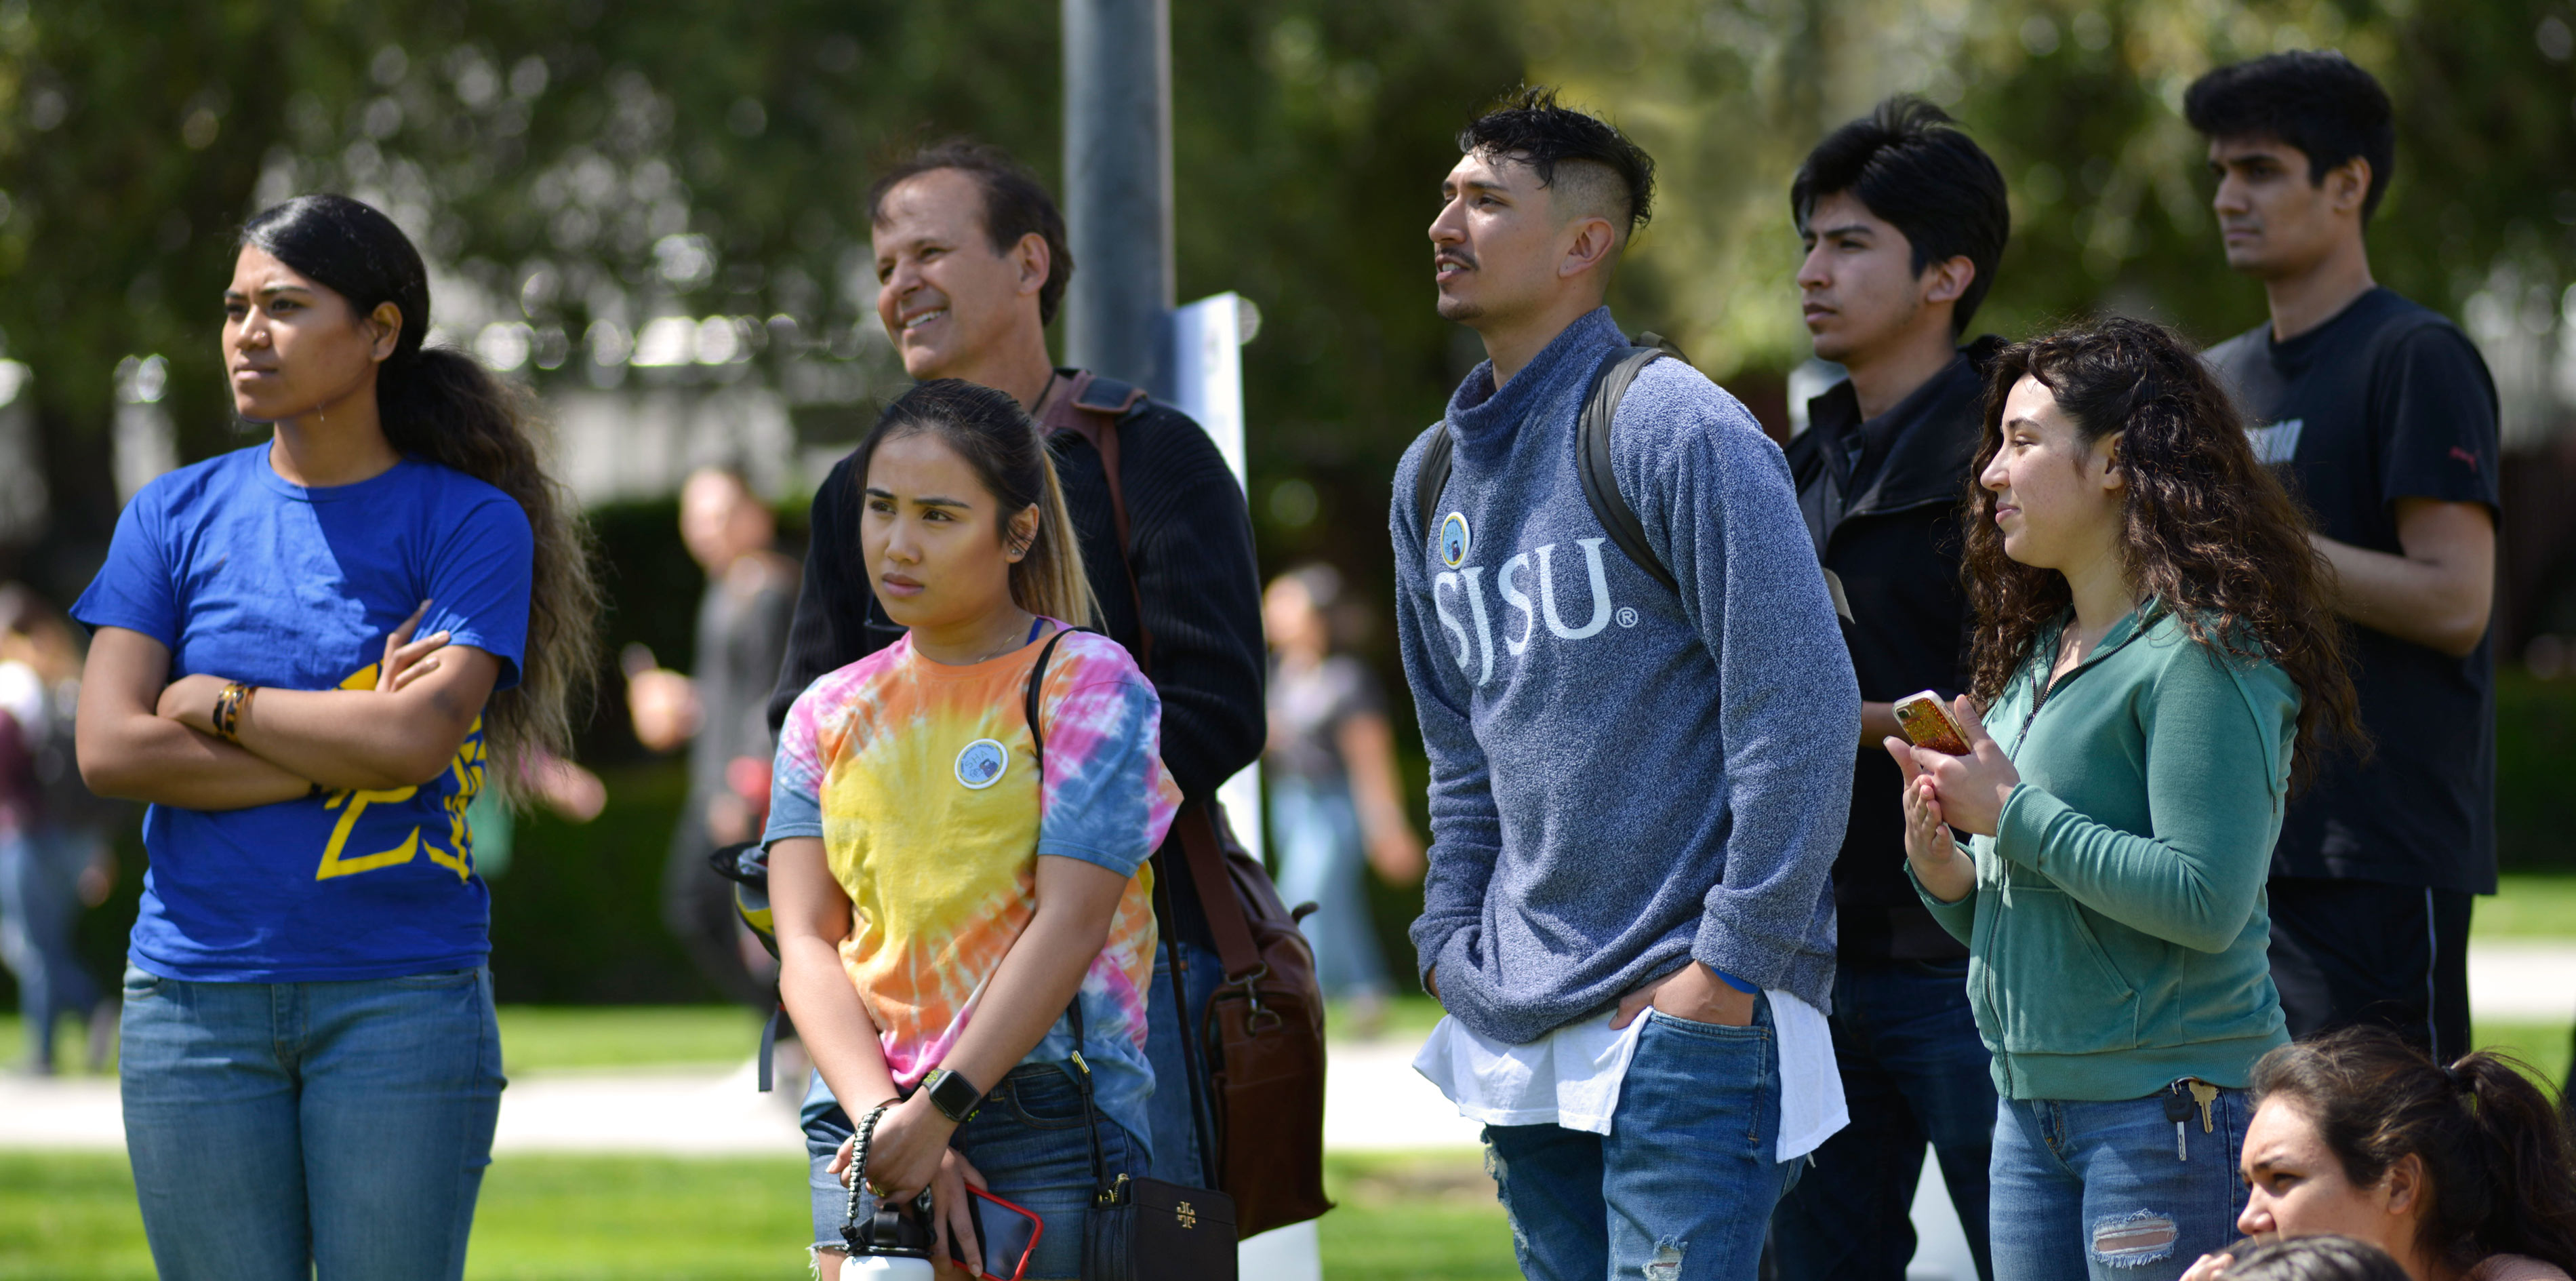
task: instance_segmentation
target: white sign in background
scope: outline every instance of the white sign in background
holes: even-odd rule
[[[1241,487],[1246,486],[1245,420],[1240,359],[1246,305],[1230,291],[1182,306],[1170,314],[1168,335],[1171,370],[1167,400],[1199,423],[1208,433]],[[1311,1221],[1246,1238],[1238,1248],[1241,1281],[1322,1281],[1317,1224]],[[1265,845],[1258,762],[1221,784],[1218,795],[1241,842],[1258,859]]]
[[[1240,358],[1245,303],[1229,291],[1182,306],[1170,314],[1168,335],[1171,371],[1169,403],[1188,414],[1206,430],[1241,487],[1247,487],[1245,425]],[[1221,785],[1218,793],[1239,839],[1256,858],[1264,856],[1259,766],[1257,761]]]

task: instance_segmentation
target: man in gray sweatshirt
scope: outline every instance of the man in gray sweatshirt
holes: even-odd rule
[[[1476,329],[1489,354],[1398,468],[1392,517],[1401,649],[1431,764],[1432,847],[1424,913],[1412,929],[1425,982],[1449,1012],[1416,1062],[1484,1131],[1525,1274],[1546,1279],[1753,1277],[1766,1220],[1801,1157],[1843,1122],[1825,1019],[1835,966],[1830,869],[1843,836],[1859,710],[1856,684],[1782,455],[1738,401],[1677,359],[1654,360],[1635,376],[1613,420],[1610,472],[1672,587],[1622,553],[1585,497],[1576,418],[1598,368],[1627,345],[1601,302],[1618,256],[1649,210],[1652,160],[1609,125],[1528,89],[1469,125],[1431,232],[1441,315]],[[1428,512],[1416,496],[1426,454],[1447,433],[1452,470]]]

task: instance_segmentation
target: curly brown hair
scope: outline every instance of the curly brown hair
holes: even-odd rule
[[[2001,422],[2007,394],[2025,376],[2049,388],[2086,448],[2117,432],[2117,458],[2126,482],[2122,492],[2122,560],[2130,582],[2176,616],[2190,638],[2225,660],[2276,662],[2301,690],[2292,788],[2304,789],[2329,745],[2367,750],[2345,661],[2343,627],[2328,608],[2329,567],[2308,538],[2309,522],[2275,475],[2256,460],[2232,397],[2187,341],[2161,325],[2110,317],[2006,347],[1989,366],[1980,445],[1972,477],[1981,476],[2003,445]],[[1991,705],[2026,661],[2032,648],[2072,603],[2068,582],[2058,573],[2009,559],[1994,517],[1997,495],[1973,479],[1964,518],[1963,578],[1974,613],[1972,694]]]

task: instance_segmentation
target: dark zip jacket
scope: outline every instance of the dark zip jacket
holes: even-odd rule
[[[1969,610],[1960,578],[1961,516],[1979,433],[1984,371],[2003,341],[1989,335],[1969,345],[1949,365],[1882,415],[1862,422],[1852,385],[1842,382],[1809,402],[1810,426],[1785,451],[1818,560],[1841,579],[1853,616],[1842,627],[1863,700],[1889,702],[1927,688],[1952,696],[1969,684]],[[1841,960],[1846,964],[1893,960],[1958,961],[1968,951],[1927,914],[1904,872],[1899,770],[1881,747],[1856,745],[1849,823],[1833,872]]]

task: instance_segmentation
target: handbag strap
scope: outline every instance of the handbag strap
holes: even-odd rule
[[[1076,629],[1068,627],[1057,631],[1042,648],[1026,679],[1023,701],[1024,718],[1032,739],[1032,761],[1039,771],[1039,782],[1042,799],[1044,784],[1043,770],[1044,732],[1041,721],[1040,696],[1044,673],[1058,644]]]
[[[1192,1130],[1201,1158],[1201,1176],[1213,1183],[1217,1158],[1210,1108],[1201,1069],[1201,1048],[1188,1013],[1193,1010],[1188,979],[1187,942],[1176,937],[1170,940],[1169,970],[1174,1007],[1183,1031],[1174,1038],[1180,1053],[1190,1109]],[[1168,877],[1157,877],[1154,886],[1154,907],[1159,919],[1174,919],[1175,913]]]
[[[1251,932],[1250,923],[1237,896],[1232,891],[1232,881],[1215,828],[1212,807],[1206,804],[1186,804],[1174,818],[1173,829],[1179,838],[1185,860],[1226,973],[1227,986],[1252,984],[1268,972]]]
[[[1131,524],[1123,495],[1118,422],[1143,396],[1141,390],[1110,380],[1100,380],[1088,370],[1072,373],[1061,395],[1046,402],[1045,423],[1049,430],[1071,430],[1092,445],[1101,460],[1108,491],[1121,571],[1127,583],[1136,621],[1138,643],[1136,656],[1140,670],[1151,680],[1154,639],[1143,608],[1140,586],[1130,559]],[[1115,400],[1091,396],[1097,381],[1104,392],[1114,388],[1124,393]]]
[[[1050,430],[1070,430],[1092,444],[1101,459],[1106,476],[1120,569],[1134,604],[1138,641],[1135,654],[1140,671],[1152,680],[1154,643],[1130,553],[1131,527],[1121,476],[1118,422],[1141,397],[1141,392],[1083,371],[1073,374],[1061,393],[1047,402],[1045,421]],[[1231,984],[1247,984],[1260,978],[1265,970],[1242,907],[1233,893],[1208,803],[1192,802],[1182,807],[1174,823],[1193,886]],[[1106,395],[1093,396],[1096,381],[1103,391],[1114,388],[1125,393],[1114,402]]]
[[[1099,1134],[1100,1119],[1095,1106],[1090,1069],[1081,1051],[1086,1038],[1079,989],[1067,1007],[1074,1043],[1071,1058],[1075,1068],[1074,1076],[1084,1109],[1085,1131],[1095,1185],[1095,1205],[1103,1207],[1116,1205],[1123,1197],[1124,1175],[1116,1186],[1109,1178]]]

